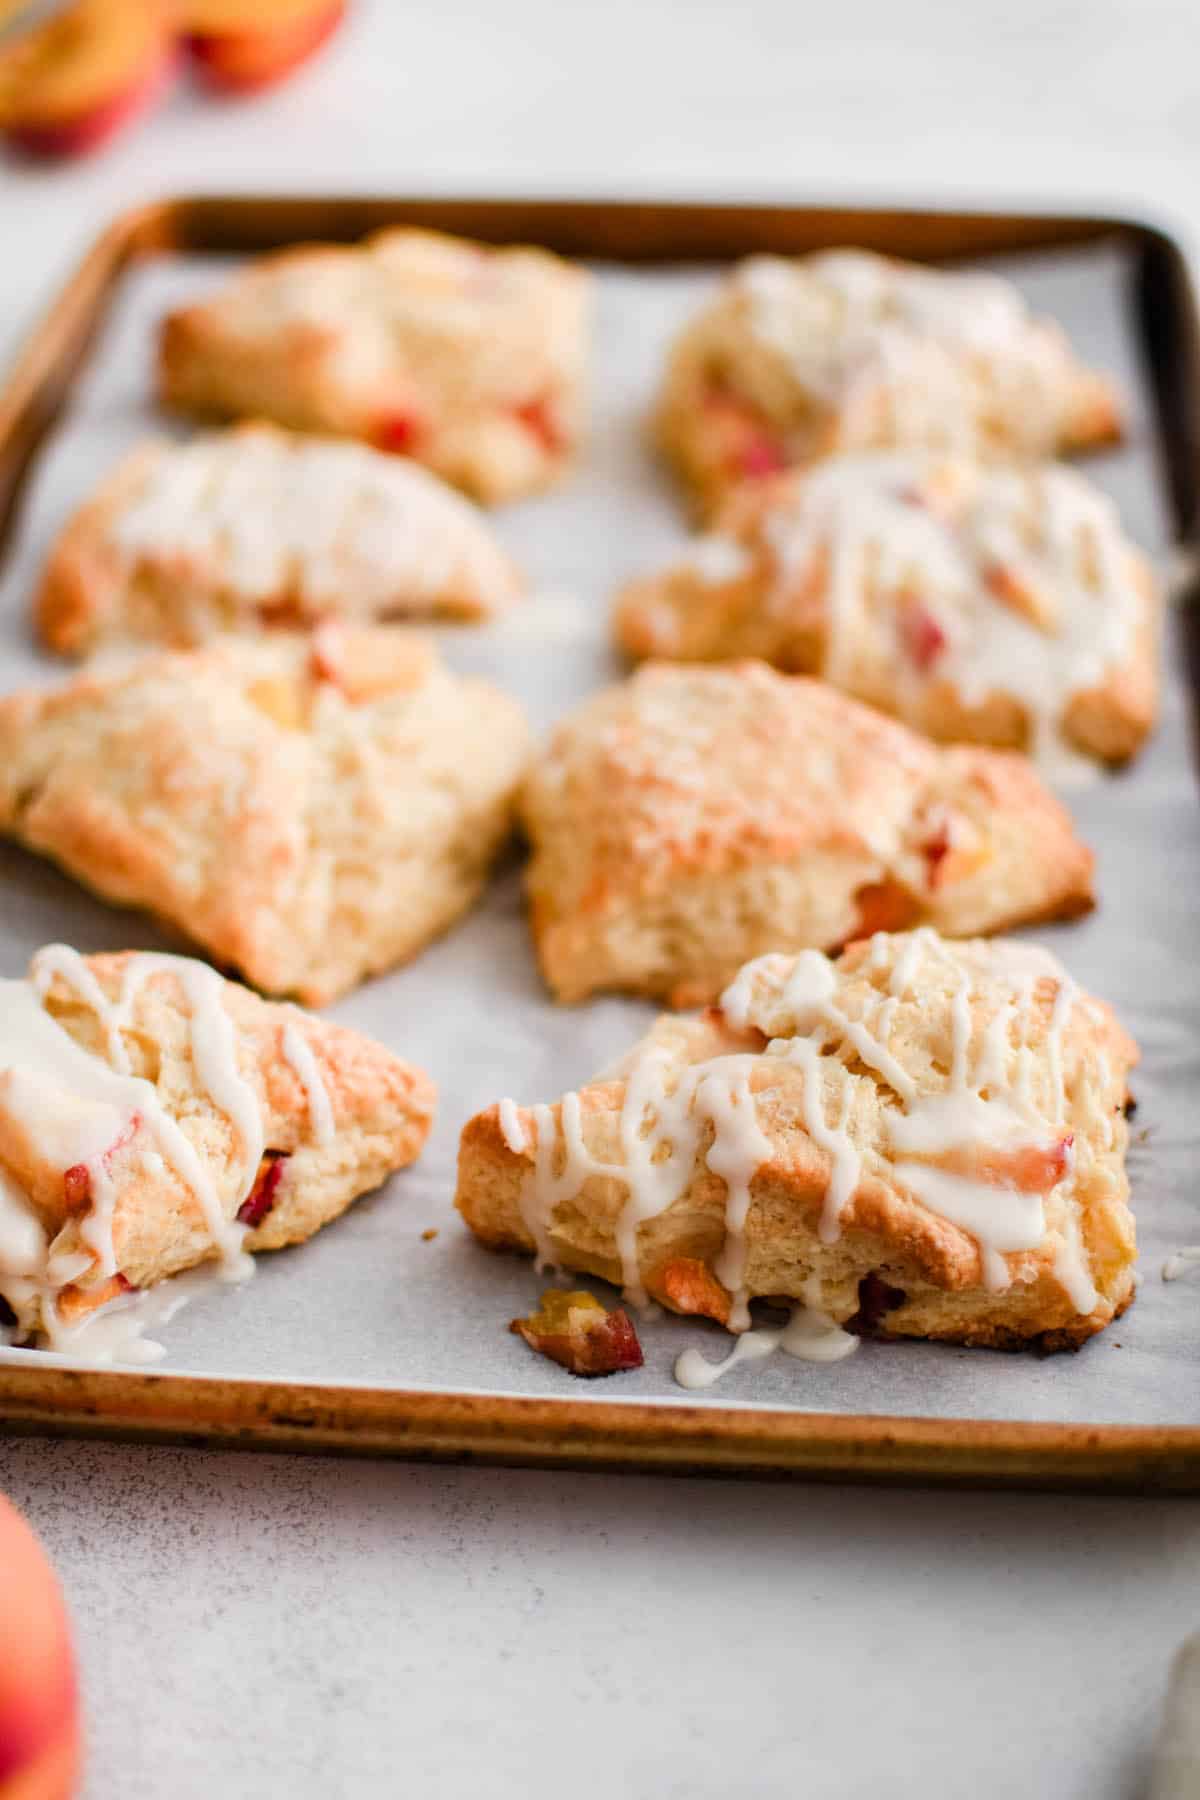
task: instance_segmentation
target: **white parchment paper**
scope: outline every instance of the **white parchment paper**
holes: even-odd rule
[[[519,871],[513,859],[474,913],[408,968],[369,984],[330,1010],[428,1068],[441,1089],[437,1126],[422,1160],[305,1247],[261,1259],[256,1279],[239,1290],[215,1289],[165,1327],[166,1370],[604,1399],[683,1399],[670,1373],[678,1351],[692,1344],[721,1357],[731,1340],[705,1323],[666,1317],[644,1326],[645,1369],[593,1384],[575,1381],[506,1331],[509,1318],[529,1310],[540,1285],[525,1261],[491,1255],[474,1244],[451,1207],[458,1131],[468,1115],[507,1093],[524,1102],[555,1097],[614,1059],[644,1028],[652,1009],[616,998],[564,1010],[545,998],[523,918]],[[695,1403],[951,1417],[1141,1423],[1200,1423],[1200,1275],[1164,1285],[1160,1268],[1171,1249],[1200,1240],[1200,961],[1197,957],[1200,827],[1185,689],[1170,640],[1164,718],[1157,738],[1132,771],[1068,796],[1084,835],[1098,850],[1101,909],[1089,920],[1039,933],[1084,984],[1111,1000],[1143,1046],[1131,1167],[1144,1282],[1132,1312],[1077,1355],[1044,1358],[922,1345],[867,1345],[845,1362],[822,1367],[780,1358],[741,1369]],[[620,670],[608,646],[609,597],[622,579],[664,555],[685,533],[679,506],[645,445],[642,424],[669,339],[713,279],[710,273],[599,270],[594,434],[584,465],[564,490],[498,515],[498,530],[532,574],[535,595],[501,625],[442,632],[445,655],[458,668],[486,674],[521,697],[539,731]],[[213,259],[160,261],[130,275],[65,420],[35,466],[0,582],[0,690],[59,678],[60,670],[32,647],[28,602],[45,549],[69,510],[147,429],[181,431],[154,414],[150,376],[156,320],[167,307],[224,277]],[[1002,264],[1038,306],[1062,318],[1084,353],[1119,376],[1134,402],[1131,441],[1119,451],[1089,461],[1088,470],[1117,499],[1131,533],[1162,558],[1170,537],[1143,379],[1128,318],[1124,253],[1108,248]],[[21,975],[35,947],[61,938],[86,951],[163,945],[147,919],[104,906],[40,860],[0,845],[0,974]]]

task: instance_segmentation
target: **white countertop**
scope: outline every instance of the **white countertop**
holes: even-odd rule
[[[40,1530],[63,1576],[77,1627],[90,1732],[89,1800],[419,1794],[443,1800],[569,1792],[572,1800],[699,1800],[728,1794],[1130,1800],[1140,1789],[1170,1653],[1194,1626],[1200,1510],[1186,1502],[938,1494],[436,1469],[0,1439],[0,1483]],[[6,356],[88,239],[121,206],[175,189],[452,190],[1059,205],[1149,213],[1200,244],[1200,110],[1195,106],[1196,29],[1192,0],[1014,1],[986,10],[943,0],[860,0],[822,10],[789,1],[545,0],[442,0],[434,7],[361,0],[353,25],[323,63],[274,97],[228,106],[180,95],[151,125],[88,165],[43,171],[0,169],[0,357]]]

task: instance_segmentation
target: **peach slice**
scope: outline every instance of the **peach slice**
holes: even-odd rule
[[[75,1666],[67,1617],[59,1583],[37,1539],[17,1510],[0,1495],[0,1725],[0,1800],[67,1800],[79,1790],[80,1731]]]
[[[261,90],[287,77],[322,47],[341,23],[346,13],[345,0],[260,0],[252,11],[236,0],[187,0],[181,11],[187,45],[205,81],[212,87],[228,93],[247,93]]]
[[[540,1308],[528,1318],[512,1320],[509,1329],[523,1338],[530,1347],[578,1376],[593,1377],[642,1366],[644,1359],[636,1329],[628,1314],[621,1308],[610,1313],[589,1292],[550,1289],[542,1295]]]
[[[160,0],[80,0],[21,36],[0,53],[0,126],[11,143],[31,156],[50,157],[80,155],[100,146],[162,94],[174,65],[174,47],[169,17]]]

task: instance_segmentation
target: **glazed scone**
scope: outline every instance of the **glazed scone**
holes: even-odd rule
[[[490,618],[506,610],[522,590],[518,572],[475,507],[424,469],[357,444],[294,434],[256,423],[203,436],[183,446],[154,441],[129,454],[71,519],[50,553],[35,604],[41,639],[57,651],[78,655],[120,641],[151,641],[189,648],[225,631],[311,624],[329,617],[364,623],[402,617]]]
[[[61,944],[36,953],[27,979],[0,982],[0,1296],[12,1316],[7,1329],[21,1341],[38,1335],[54,1349],[71,1349],[83,1320],[181,1271],[216,1258],[231,1278],[250,1271],[243,1253],[301,1242],[418,1155],[430,1130],[436,1093],[427,1075],[361,1034],[262,999],[193,959],[130,952],[85,957]]]
[[[395,626],[356,630],[327,625],[309,638],[224,639],[195,652],[155,652],[87,669],[56,691],[22,693],[0,701],[0,831],[51,858],[108,900],[153,911],[262,990],[319,1005],[413,954],[472,904],[510,831],[515,795],[528,755],[527,727],[518,703],[483,682],[457,677],[442,667],[428,641]]]
[[[528,876],[533,931],[546,980],[561,1000],[576,1000],[598,989],[624,989],[688,1006],[713,999],[745,961],[770,949],[833,948],[873,931],[928,923],[955,937],[1085,912],[1092,903],[1092,854],[1077,840],[1069,817],[1023,756],[969,746],[942,747],[815,680],[780,675],[758,662],[709,666],[653,663],[591,700],[561,725],[522,788],[521,810],[534,853]]]
[[[614,1073],[551,1105],[496,1105],[469,1121],[462,1134],[456,1204],[472,1231],[489,1247],[534,1252],[540,1261],[618,1282],[635,1305],[652,1298],[679,1312],[708,1314],[738,1333],[750,1325],[749,1302],[760,1297],[801,1302],[823,1326],[992,1346],[1074,1347],[1109,1323],[1133,1299],[1135,1240],[1125,1172],[1127,1075],[1138,1051],[1105,1004],[1081,992],[1047,952],[1016,941],[949,943],[928,929],[854,943],[835,963],[816,951],[769,955],[745,967],[710,1015],[662,1020]]]
[[[296,429],[356,438],[388,451],[414,457],[446,480],[490,504],[542,489],[565,471],[584,430],[588,345],[588,278],[583,271],[549,252],[527,248],[498,249],[423,230],[395,228],[352,247],[309,245],[256,260],[211,298],[170,313],[160,341],[160,391],[165,404],[186,412],[227,417],[262,417]]]
[[[731,498],[716,525],[658,573],[629,584],[617,602],[615,630],[628,655],[696,661],[758,656],[780,668],[818,676],[937,738],[1029,750],[1050,768],[1077,752],[1113,764],[1133,756],[1152,727],[1157,709],[1158,594],[1149,561],[1124,537],[1112,503],[1080,474],[1059,464],[991,465],[920,449],[843,455],[764,483]]]
[[[735,486],[837,452],[917,445],[985,456],[1043,457],[1113,441],[1121,435],[1121,402],[1111,381],[1080,363],[1057,324],[1032,314],[1012,284],[992,275],[937,270],[846,248],[792,259],[758,255],[738,265],[703,311],[687,325],[673,349],[658,410],[658,436],[702,512],[710,512]]]

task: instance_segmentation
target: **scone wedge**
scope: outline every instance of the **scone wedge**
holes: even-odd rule
[[[124,641],[153,641],[184,648],[223,632],[310,625],[332,617],[353,623],[414,617],[486,620],[508,609],[522,589],[519,575],[478,510],[424,469],[357,444],[307,436],[256,423],[199,437],[184,445],[150,441],[125,458],[69,521],[48,557],[35,606],[39,634],[53,650],[80,655]]]
[[[361,1034],[261,998],[191,958],[131,953],[85,956],[58,944],[36,953],[27,979],[0,982],[0,1296],[9,1312],[8,1334],[69,1350],[95,1315],[199,1263],[217,1261],[230,1279],[250,1272],[244,1253],[301,1242],[418,1155],[430,1130],[436,1093],[427,1075]]]
[[[1051,771],[1081,755],[1116,764],[1136,753],[1156,719],[1159,599],[1149,561],[1124,537],[1112,504],[1079,473],[1060,464],[990,465],[928,451],[900,450],[835,457],[744,491],[728,503],[715,527],[657,572],[628,585],[616,603],[616,639],[628,655],[693,661],[758,656],[783,669],[815,675],[942,741],[971,741],[1027,750]]]
[[[707,514],[738,486],[833,453],[913,445],[1010,458],[1045,457],[1110,442],[1121,436],[1121,401],[1112,381],[1081,363],[1057,323],[1032,314],[1014,286],[993,275],[945,271],[845,248],[794,258],[755,256],[738,265],[676,341],[656,414],[659,438],[701,513]]]
[[[577,1000],[598,989],[623,989],[687,1006],[712,1001],[745,961],[770,949],[835,948],[873,931],[929,924],[950,936],[969,936],[1081,913],[1092,905],[1092,855],[1076,836],[1069,817],[1023,756],[971,746],[940,746],[816,680],[780,675],[758,662],[712,666],[648,663],[626,682],[593,698],[560,725],[524,785],[520,807],[534,851],[528,877],[532,926],[545,979],[561,1000]]]
[[[814,951],[769,955],[746,966],[706,1017],[665,1017],[613,1073],[552,1104],[495,1106],[471,1119],[462,1134],[456,1204],[473,1233],[489,1247],[536,1253],[540,1261],[620,1283],[630,1299],[715,1318],[736,1333],[748,1328],[753,1299],[800,1302],[821,1320],[857,1331],[1002,1347],[1073,1348],[1109,1323],[1134,1297],[1135,1236],[1125,1173],[1127,1074],[1138,1052],[1107,1006],[1079,990],[1053,959],[1035,946],[1008,940],[948,942],[927,929],[854,943],[835,962]]]
[[[160,391],[166,405],[191,413],[222,417],[261,417],[295,429],[356,438],[385,451],[411,456],[486,504],[509,500],[544,487],[565,472],[583,435],[588,348],[588,278],[584,272],[549,252],[530,248],[494,248],[433,232],[403,228],[382,232],[353,247],[309,245],[260,258],[210,297],[169,314],[160,341]]]
[[[312,635],[222,640],[195,652],[153,652],[87,669],[56,691],[22,693],[0,701],[0,831],[54,860],[107,900],[152,911],[264,991],[321,1005],[369,975],[408,958],[471,906],[511,829],[515,795],[528,755],[527,727],[518,703],[485,683],[455,676],[441,665],[429,641],[397,627],[356,630],[327,626]]]

